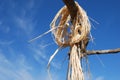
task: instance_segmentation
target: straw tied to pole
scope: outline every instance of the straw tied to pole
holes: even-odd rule
[[[80,54],[85,54],[86,50],[85,51],[88,42],[90,38],[89,35],[91,26],[87,15],[86,13],[80,6],[76,1],[75,3],[76,9],[73,15],[72,13],[71,15],[70,11],[67,6],[62,7],[56,15],[55,17],[51,23],[51,29],[55,29],[52,32],[54,36],[55,40],[55,41],[57,44],[58,45],[62,48],[63,47],[70,47],[69,60],[68,73],[67,80],[84,80],[84,77],[82,69],[80,59],[81,61],[82,55]],[[56,54],[56,50],[55,52],[51,57],[49,61],[48,66],[55,55]]]

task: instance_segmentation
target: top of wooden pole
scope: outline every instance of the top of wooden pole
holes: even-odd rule
[[[63,0],[63,1],[67,7],[69,12],[70,12],[70,14],[72,22],[72,24],[75,19],[76,18],[78,9],[76,5],[74,0]]]

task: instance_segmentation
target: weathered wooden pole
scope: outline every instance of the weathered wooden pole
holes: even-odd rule
[[[74,1],[75,0],[63,0],[63,1],[67,7],[70,13],[70,14],[72,21],[75,20],[76,16],[77,18],[77,13],[78,9]]]

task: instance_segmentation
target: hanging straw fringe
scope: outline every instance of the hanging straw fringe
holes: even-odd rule
[[[53,28],[40,35],[34,38],[27,42],[31,42],[37,39],[42,37],[52,31],[56,29],[57,28]]]
[[[62,47],[60,47],[57,49],[56,50],[52,55],[49,60],[47,67],[49,70],[50,64],[52,60],[58,52]]]
[[[81,65],[81,62],[79,61],[81,61],[77,53],[77,48],[75,44],[72,48],[70,56],[69,64],[68,71],[68,75],[67,80],[84,80],[84,77]]]
[[[62,47],[62,46],[57,49],[56,50],[52,55],[49,60],[47,67],[48,75],[50,79],[51,80],[52,80],[52,77],[50,73],[50,64],[52,60],[58,52]]]

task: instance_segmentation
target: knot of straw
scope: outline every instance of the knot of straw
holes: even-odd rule
[[[55,41],[57,44],[57,45],[65,47],[67,46],[71,46],[73,44],[78,43],[82,41],[89,40],[85,38],[88,38],[88,34],[89,36],[91,26],[87,15],[86,13],[77,2],[75,2],[78,9],[76,18],[75,19],[75,24],[72,24],[71,20],[70,13],[67,8],[66,6],[62,7],[58,12],[54,18],[50,25],[52,29],[54,29],[52,32],[54,36],[55,40]]]

